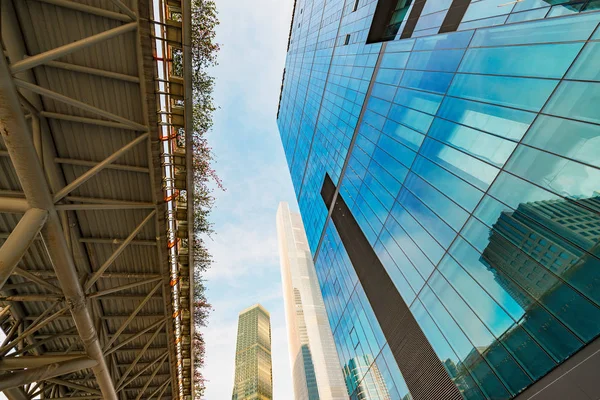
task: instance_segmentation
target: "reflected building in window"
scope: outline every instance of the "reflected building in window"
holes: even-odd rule
[[[371,369],[356,368],[356,385],[350,387],[351,396],[357,397],[360,383],[376,365],[391,399],[520,399],[536,398],[586,400],[600,397],[600,388],[586,371],[600,369],[600,268],[598,183],[600,179],[600,114],[597,107],[600,94],[600,1],[475,1],[387,0],[329,1],[297,0],[295,8],[277,122],[339,358],[346,368],[352,359],[371,363]]]
[[[288,337],[288,345],[293,382],[295,400],[342,400],[348,398],[332,333],[327,318],[325,307],[312,260],[300,214],[291,212],[287,203],[281,202],[277,212],[277,228]]]
[[[343,368],[347,386],[353,394],[352,400],[392,400],[384,379],[379,369],[371,355],[363,355],[363,356],[352,358]]]
[[[231,400],[272,400],[273,396],[271,352],[271,337],[270,314],[262,305],[257,304],[240,312],[239,316],[236,349],[234,386]]]

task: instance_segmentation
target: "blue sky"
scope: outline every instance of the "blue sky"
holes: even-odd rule
[[[297,209],[294,194],[276,124],[276,115],[293,4],[293,0],[257,0],[253,1],[217,0],[221,24],[217,31],[217,41],[223,46],[219,56],[219,66],[213,71],[216,78],[215,100],[220,109],[216,112],[214,129],[209,138],[217,160],[215,166],[228,191],[218,193],[212,220],[217,233],[208,244],[215,261],[211,269],[206,275],[209,299],[215,309],[204,332],[207,344],[205,376],[208,380],[206,396],[207,400],[222,400],[232,398],[237,317],[240,310],[259,302],[271,312],[274,398],[284,400],[293,398],[285,328],[285,321],[277,247],[275,217],[279,201],[288,201],[292,209]]]

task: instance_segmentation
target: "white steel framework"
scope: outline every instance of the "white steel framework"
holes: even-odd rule
[[[191,399],[193,387],[192,321],[192,256],[193,212],[188,191],[193,186],[191,140],[184,140],[192,125],[191,82],[191,44],[190,0],[0,0],[0,23],[3,55],[0,59],[0,301],[0,326],[6,337],[0,345],[0,389],[10,400],[64,398],[73,399]]]

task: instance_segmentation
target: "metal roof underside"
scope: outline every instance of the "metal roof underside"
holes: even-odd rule
[[[163,189],[164,177],[157,119],[156,74],[154,29],[151,24],[152,0],[2,0],[2,44],[30,131],[6,133],[32,136],[75,267],[118,399],[181,398],[178,392],[176,342],[173,325],[172,276],[170,270],[165,199]],[[64,283],[55,271],[44,235],[38,233],[0,292],[0,325],[6,333],[17,322],[12,339],[30,328],[34,331],[8,352],[0,344],[0,389],[4,378],[19,375],[33,366],[13,367],[16,358],[38,357],[43,367],[54,361],[89,359],[81,335],[82,326],[76,326],[71,313],[72,305],[64,294]],[[43,390],[45,398],[98,399],[106,397],[92,368],[84,368],[5,390],[8,398],[27,398]],[[7,141],[0,139],[0,198],[27,200]],[[115,30],[114,35],[60,56],[38,61],[33,57]],[[23,216],[22,212],[1,212],[0,217],[0,245],[4,244]],[[36,117],[40,126],[38,137],[34,126]],[[100,164],[116,154],[120,155],[109,163]],[[32,65],[18,64],[32,58]],[[89,179],[79,181],[88,172]]]

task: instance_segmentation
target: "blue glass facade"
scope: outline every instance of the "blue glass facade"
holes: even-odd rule
[[[320,194],[326,174],[330,176],[361,230],[461,395],[468,399],[512,399],[600,335],[600,53],[600,2],[480,0],[469,4],[456,32],[438,34],[453,1],[426,0],[411,38],[399,39],[407,21],[402,22],[394,41],[366,44],[377,0],[297,0],[277,121],[292,177],[350,395],[357,399],[410,399],[411,394]],[[384,381],[385,390],[375,388]]]

